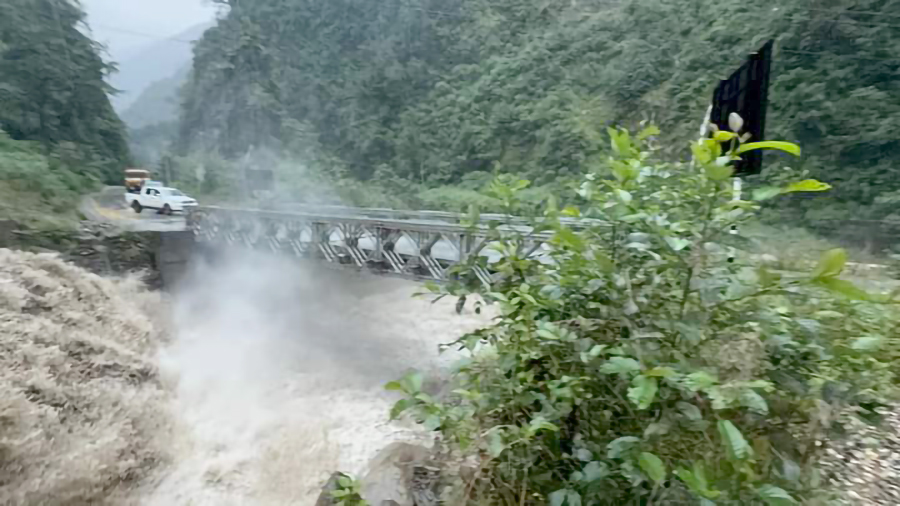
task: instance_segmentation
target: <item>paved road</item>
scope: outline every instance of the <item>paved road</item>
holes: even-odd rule
[[[125,204],[125,187],[108,187],[99,193],[84,199],[81,205],[81,211],[89,220],[111,224],[128,231],[141,232],[157,231],[161,232],[174,231],[181,231],[186,229],[184,217],[180,216],[162,216],[152,211],[146,210],[140,214],[136,213]]]

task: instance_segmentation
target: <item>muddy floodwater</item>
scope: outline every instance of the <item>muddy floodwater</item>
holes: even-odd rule
[[[414,425],[388,421],[388,410],[395,399],[381,387],[413,367],[433,372],[451,362],[450,357],[438,357],[437,346],[487,322],[486,316],[456,315],[451,299],[436,303],[411,297],[422,286],[403,280],[319,269],[313,264],[304,265],[257,256],[231,258],[198,267],[172,301],[173,339],[159,354],[161,374],[175,386],[171,404],[175,428],[171,437],[172,463],[141,488],[135,502],[148,505],[313,505],[324,480],[334,469],[356,474],[364,472],[368,460],[389,443],[424,438]]]

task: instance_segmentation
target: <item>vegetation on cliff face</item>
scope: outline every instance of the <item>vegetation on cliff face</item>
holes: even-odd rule
[[[29,220],[47,215],[74,211],[75,193],[103,182],[116,182],[130,157],[123,125],[110,105],[108,94],[111,90],[104,80],[113,68],[100,57],[101,47],[85,34],[84,14],[78,4],[63,0],[11,0],[4,2],[0,19],[0,197],[1,216]]]
[[[715,83],[770,37],[776,39],[777,50],[771,94],[768,136],[801,142],[812,154],[798,164],[817,178],[843,183],[826,199],[789,199],[795,215],[826,219],[852,212],[855,217],[882,218],[891,214],[892,195],[900,189],[892,164],[900,148],[899,25],[877,16],[875,12],[900,12],[899,0],[834,0],[824,4],[803,3],[681,0],[662,3],[649,0],[546,2],[535,0],[467,0],[370,3],[360,0],[262,0],[254,2],[229,2],[230,9],[196,46],[192,76],[185,89],[176,146],[181,155],[204,151],[235,159],[252,147],[271,147],[283,153],[304,151],[315,145],[324,173],[392,188],[387,193],[418,194],[396,191],[397,182],[420,189],[489,179],[496,171],[520,175],[540,184],[579,177],[606,157],[600,138],[607,123],[630,125],[647,118],[674,133],[663,140],[674,141],[695,135],[682,125],[699,123]]]

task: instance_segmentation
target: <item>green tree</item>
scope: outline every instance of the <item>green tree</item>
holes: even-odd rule
[[[72,143],[85,165],[100,165],[102,179],[112,181],[120,179],[119,169],[128,161],[129,155],[123,125],[112,109],[107,94],[112,91],[104,80],[113,68],[100,57],[101,47],[84,34],[84,14],[78,4],[62,0],[9,0],[3,4],[3,15],[0,19],[0,127],[14,139],[40,142],[48,153],[64,143]]]

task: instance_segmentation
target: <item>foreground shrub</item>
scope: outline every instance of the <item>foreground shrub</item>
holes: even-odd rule
[[[759,209],[758,201],[795,191],[825,191],[829,185],[810,180],[755,191],[753,200],[737,199],[727,161],[758,145],[742,145],[735,134],[721,131],[715,135],[732,146],[726,154],[714,140],[695,145],[692,163],[662,163],[642,148],[642,140],[657,133],[650,127],[634,138],[624,131],[610,131],[615,154],[606,172],[590,173],[577,191],[583,205],[559,211],[551,204],[532,230],[494,222],[483,231],[500,259],[489,265],[485,256],[458,270],[460,281],[434,290],[455,295],[477,292],[498,303],[500,315],[493,326],[463,337],[457,344],[474,353],[455,371],[453,397],[439,401],[422,392],[415,373],[387,386],[408,395],[395,406],[394,417],[409,409],[427,428],[439,430],[453,450],[480,458],[478,471],[453,491],[456,501],[477,504],[789,504],[826,499],[825,481],[814,465],[825,438],[848,411],[867,415],[893,393],[898,346],[888,298],[872,295],[839,278],[847,255],[841,250],[826,251],[814,273],[774,273],[734,253],[743,241],[732,229],[749,221]],[[517,211],[517,193],[527,182],[492,188],[511,216]],[[495,272],[490,289],[471,282],[474,272]],[[771,143],[767,146],[799,151],[793,145]]]

